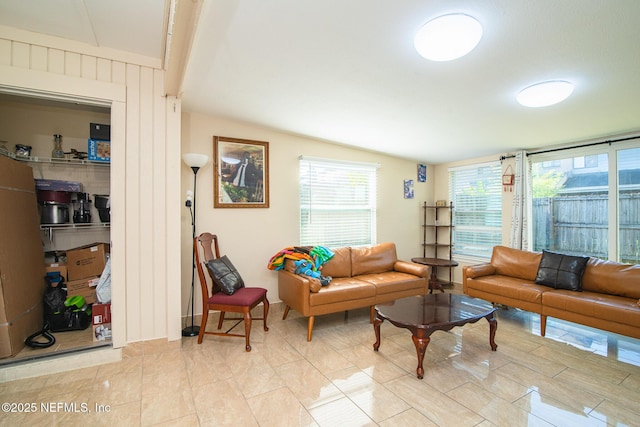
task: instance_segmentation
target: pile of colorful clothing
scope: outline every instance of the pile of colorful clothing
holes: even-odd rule
[[[323,246],[318,245],[314,246],[292,246],[283,249],[274,255],[269,261],[268,268],[272,270],[281,270],[285,268],[287,260],[293,260],[295,267],[294,274],[304,275],[319,280],[322,286],[328,285],[331,281],[331,277],[322,275],[320,271],[323,265],[333,257],[334,253],[329,249]]]

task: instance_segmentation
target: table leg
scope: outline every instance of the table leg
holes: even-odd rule
[[[376,341],[373,345],[373,347],[374,351],[378,351],[380,346],[381,341],[380,338],[380,325],[383,323],[384,319],[381,319],[376,316],[373,323],[375,335],[376,337]]]
[[[428,336],[423,338],[412,335],[413,342],[416,348],[418,360],[418,366],[416,371],[418,379],[423,379],[424,371],[423,366],[423,362],[427,347],[431,339]]]
[[[439,283],[437,277],[437,267],[435,266],[430,266],[431,270],[429,284],[430,291],[428,292],[432,294],[434,289],[438,289],[442,292],[444,293],[444,289],[443,288]]]
[[[486,317],[489,323],[490,327],[490,344],[492,351],[496,351],[497,350],[497,346],[495,342],[495,336],[497,328],[497,321],[492,313],[490,315]]]

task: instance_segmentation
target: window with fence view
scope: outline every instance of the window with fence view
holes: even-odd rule
[[[544,249],[570,254],[585,255],[631,263],[640,263],[640,148],[617,150],[605,150],[578,156],[532,161],[532,214],[533,250],[540,251]]]

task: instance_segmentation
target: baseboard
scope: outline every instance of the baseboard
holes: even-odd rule
[[[26,360],[22,362],[17,362],[0,368],[0,383],[22,379],[35,377],[63,372],[115,362],[122,360],[122,350],[109,347],[104,348],[90,349],[33,360]]]

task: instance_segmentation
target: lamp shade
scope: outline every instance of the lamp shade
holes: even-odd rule
[[[199,168],[204,166],[207,162],[209,157],[205,154],[193,153],[184,153],[182,157],[184,162],[190,167],[195,167]]]

